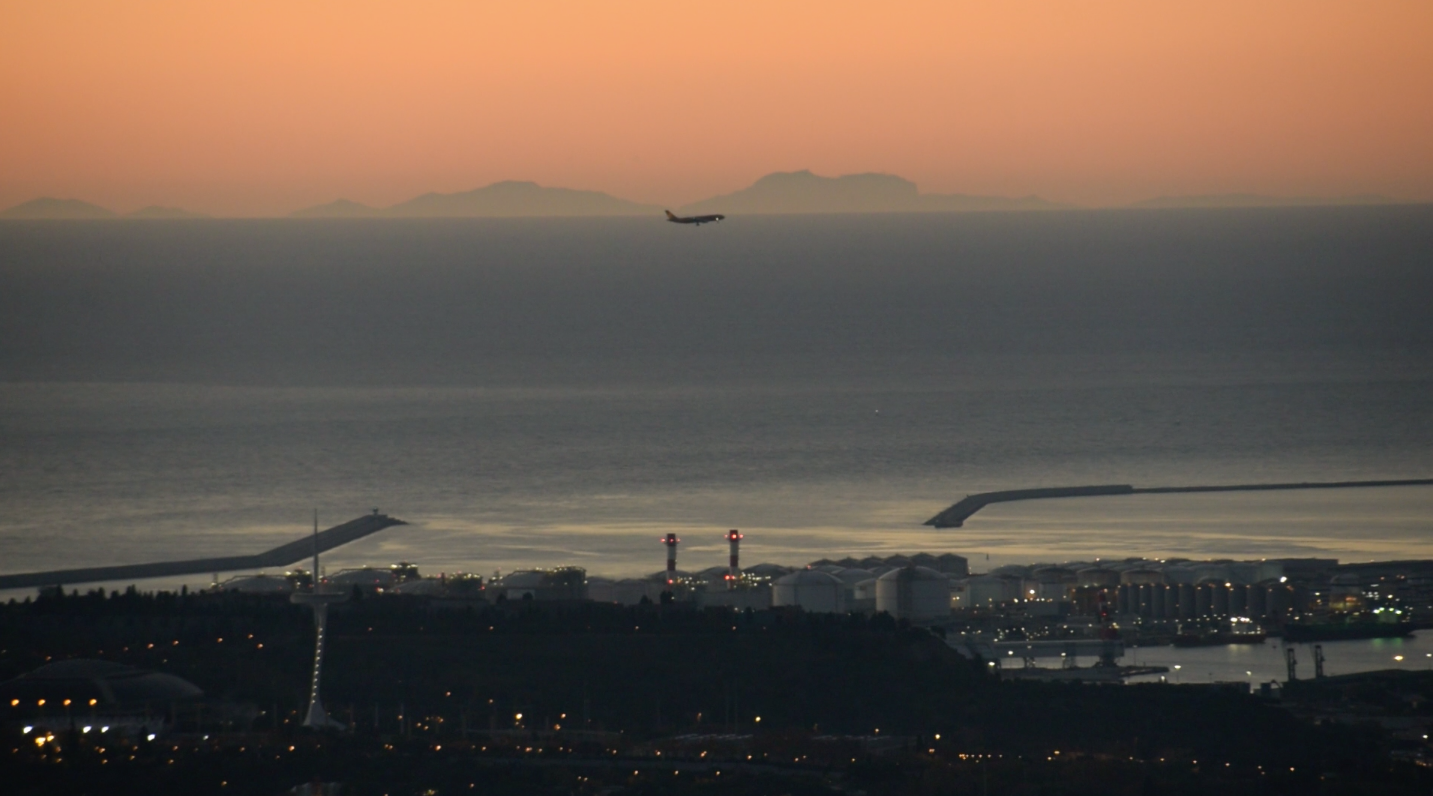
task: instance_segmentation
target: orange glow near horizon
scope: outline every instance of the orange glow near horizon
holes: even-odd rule
[[[824,175],[877,171],[907,176],[927,192],[1027,195],[1091,205],[1119,203],[1160,195],[1244,192],[1322,196],[1374,193],[1430,202],[1433,193],[1433,4],[1422,0],[1240,0],[1009,0],[867,3],[837,0],[752,3],[610,2],[271,2],[11,0],[0,7],[0,208],[43,195],[86,199],[122,211],[157,203],[218,214],[276,214],[341,197],[383,206],[429,191],[462,191],[507,178],[602,191],[637,201],[676,205],[741,188],[766,172],[807,168]]]

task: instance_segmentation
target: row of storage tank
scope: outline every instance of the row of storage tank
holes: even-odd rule
[[[814,569],[798,571],[776,579],[771,586],[771,601],[773,606],[797,606],[811,612],[844,612],[849,610],[884,611],[897,618],[904,618],[916,622],[930,621],[950,616],[951,609],[951,580],[948,575],[927,567],[913,565],[890,570],[876,578],[864,570],[849,569],[834,573]]]
[[[808,612],[831,613],[885,611],[896,617],[921,622],[950,616],[952,576],[925,566],[880,567],[879,571],[828,565],[796,570],[759,565],[743,572],[734,589],[726,582],[681,574],[679,583],[671,588],[659,572],[646,578],[615,581],[602,578],[588,579],[588,599],[631,604],[644,597],[655,603],[662,592],[672,591],[679,600],[692,600],[700,606],[722,606],[760,610],[771,607],[799,607]]]
[[[733,589],[723,567],[697,573],[681,573],[674,587],[663,572],[639,579],[614,580],[591,576],[576,567],[515,572],[494,581],[487,590],[487,599],[587,599],[617,603],[656,602],[666,594],[703,605],[723,605],[741,609],[792,606],[813,612],[882,611],[917,622],[940,620],[956,609],[987,608],[1014,601],[1041,603],[1070,602],[1076,614],[1110,614],[1176,619],[1223,617],[1278,618],[1296,607],[1296,592],[1284,579],[1276,562],[1209,563],[1162,566],[1155,562],[1126,562],[1126,567],[1083,566],[1001,567],[986,575],[966,577],[963,557],[959,573],[913,564],[891,566],[888,559],[872,569],[842,566],[845,562],[821,563],[799,570],[763,563],[743,570]],[[481,577],[420,578],[413,565],[401,564],[392,567],[349,570],[324,579],[330,588],[450,596],[485,591]],[[219,588],[248,591],[293,589],[292,573],[289,578],[262,575],[234,579]],[[1263,575],[1261,582],[1240,582]]]
[[[1126,570],[1045,568],[1032,570],[1023,576],[1011,573],[978,576],[955,583],[952,602],[956,608],[986,608],[1016,600],[1073,602],[1075,613],[1090,615],[1104,611],[1112,614],[1175,619],[1222,617],[1274,618],[1285,616],[1296,607],[1297,593],[1282,575],[1253,583],[1235,582],[1205,574],[1196,581],[1187,579],[1199,572],[1192,567],[1176,572],[1142,568]],[[1269,573],[1250,567],[1246,576]]]
[[[1294,589],[1286,583],[1274,581],[1252,585],[1212,582],[1201,583],[1121,585],[1115,591],[1114,612],[1125,615],[1137,615],[1147,618],[1185,619],[1211,617],[1246,617],[1256,619],[1280,618],[1287,616],[1294,607]]]
[[[1211,617],[1243,617],[1262,619],[1285,617],[1295,606],[1295,590],[1287,583],[1276,579],[1254,584],[1207,581],[1196,583],[1137,582],[1157,580],[1158,571],[1068,573],[1077,577],[1052,577],[1052,572],[1033,572],[1030,579],[1007,576],[981,576],[958,579],[926,567],[910,566],[892,570],[874,578],[859,569],[831,573],[813,569],[795,572],[772,581],[770,597],[773,606],[796,606],[815,612],[882,611],[914,621],[930,621],[949,616],[952,608],[989,607],[1018,600],[1072,602],[1075,613],[1089,615],[1105,612],[1156,619],[1187,619]]]
[[[1167,562],[1134,559],[1118,562],[1074,563],[1059,565],[1006,565],[990,570],[989,576],[1015,578],[1029,582],[1057,582],[1085,586],[1117,586],[1123,584],[1224,582],[1248,585],[1278,579],[1285,575],[1285,559],[1253,561],[1191,561]]]

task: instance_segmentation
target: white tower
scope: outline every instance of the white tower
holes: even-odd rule
[[[318,525],[317,511],[315,509],[314,520],[312,590],[308,592],[296,592],[291,595],[291,601],[297,604],[306,604],[312,606],[316,627],[316,642],[310,702],[303,726],[317,729],[326,728],[347,728],[344,724],[330,719],[322,705],[320,697],[321,670],[325,641],[327,608],[330,604],[345,601],[346,594],[324,592],[319,574]]]

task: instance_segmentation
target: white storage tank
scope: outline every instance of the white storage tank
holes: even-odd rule
[[[868,570],[856,568],[849,568],[833,574],[841,581],[849,599],[855,597],[856,585],[861,582],[874,579],[874,574]],[[870,596],[874,598],[873,592]]]
[[[1120,582],[1120,573],[1116,570],[1100,567],[1089,567],[1078,571],[1078,585],[1084,587],[1111,587],[1118,586]]]
[[[948,553],[937,556],[937,562],[934,568],[954,577],[963,578],[969,576],[969,568],[968,561],[965,557]]]
[[[1206,581],[1228,582],[1232,580],[1232,572],[1229,564],[1200,564],[1194,566],[1195,574],[1194,582],[1197,584]]]
[[[877,579],[876,608],[896,618],[903,618],[915,622],[923,622],[949,617],[951,613],[951,589],[949,576],[926,567],[908,566],[885,573]]]
[[[858,600],[870,600],[872,605],[872,610],[874,610],[874,602],[876,598],[876,587],[877,581],[875,576],[867,579],[859,581],[854,585],[852,593],[854,598]]]
[[[356,586],[367,593],[381,592],[397,585],[397,578],[393,569],[381,569],[370,567],[344,570],[326,579],[330,591],[348,593]]]
[[[437,578],[422,578],[403,582],[392,589],[396,593],[406,595],[433,596],[441,596],[447,593],[445,584]]]
[[[1068,599],[1071,591],[1078,585],[1078,577],[1074,570],[1061,567],[1042,567],[1034,570],[1024,581],[1022,598],[1027,599],[1059,601]]]
[[[1013,579],[994,576],[977,576],[966,580],[964,608],[986,608],[1018,597],[1018,582]]]
[[[1192,584],[1196,582],[1198,578],[1198,571],[1193,567],[1185,565],[1169,565],[1164,568],[1165,582],[1172,585],[1179,584]]]
[[[1246,585],[1256,583],[1265,578],[1260,562],[1237,562],[1229,565],[1231,585]]]
[[[773,607],[795,606],[812,613],[833,613],[845,611],[845,589],[842,581],[829,573],[812,570],[802,570],[777,578],[772,585],[772,603]]]
[[[1161,584],[1165,582],[1164,574],[1157,570],[1145,568],[1138,568],[1125,571],[1121,575],[1121,583],[1131,585],[1146,585]]]
[[[265,594],[290,593],[294,590],[292,583],[285,577],[262,574],[236,577],[219,584],[218,588],[223,591],[228,591],[253,594]]]

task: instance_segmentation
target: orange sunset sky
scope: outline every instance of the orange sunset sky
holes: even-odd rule
[[[122,211],[156,203],[216,214],[275,215],[339,197],[385,206],[427,191],[462,191],[507,178],[602,191],[637,201],[676,205],[741,188],[767,172],[808,168],[822,175],[875,171],[905,175],[927,192],[1026,194],[1098,207],[1160,195],[1244,192],[1289,195],[1383,194],[1402,199],[1433,201],[1433,3],[1428,0],[987,0],[980,2],[681,2],[270,0],[0,0],[0,208],[43,195],[84,199]]]

